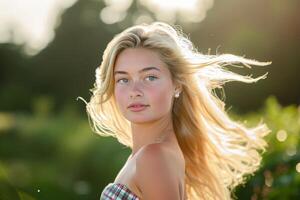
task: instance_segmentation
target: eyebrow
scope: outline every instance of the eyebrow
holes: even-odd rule
[[[155,70],[159,71],[161,70],[156,67],[147,67],[145,68],[144,68],[138,71],[140,73],[151,70]],[[114,75],[119,74],[129,74],[127,72],[123,71],[116,71],[115,70]]]

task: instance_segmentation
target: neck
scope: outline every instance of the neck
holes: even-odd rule
[[[154,143],[156,143],[168,140],[175,139],[175,135],[173,127],[172,120],[170,116],[167,116],[155,121],[144,123],[132,123],[131,125],[132,137],[133,144],[131,157],[133,157],[139,149],[146,145]]]

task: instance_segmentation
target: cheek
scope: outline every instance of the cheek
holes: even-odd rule
[[[154,105],[152,105],[158,112],[163,111],[165,111],[164,112],[169,110],[171,106],[172,96],[172,89],[171,85],[164,85],[166,86],[161,85],[161,86],[156,88],[152,93],[152,99],[151,97],[152,102],[150,102]]]
[[[116,87],[114,91],[114,97],[115,95],[116,102],[120,110],[123,110],[121,109],[127,106],[126,97],[127,92],[124,91],[124,88],[123,90],[118,87]]]

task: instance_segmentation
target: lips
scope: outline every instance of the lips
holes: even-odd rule
[[[138,103],[134,103],[132,104],[131,104],[127,107],[130,108],[137,108],[149,106],[147,105]]]
[[[149,105],[139,104],[138,105],[136,104],[129,107],[129,109],[133,112],[139,112],[145,110],[148,106]]]

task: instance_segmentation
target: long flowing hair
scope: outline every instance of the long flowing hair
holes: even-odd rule
[[[262,158],[261,154],[266,150],[267,145],[264,138],[270,131],[266,124],[261,121],[254,127],[249,128],[244,124],[231,119],[225,109],[225,103],[217,96],[216,89],[223,89],[223,84],[230,81],[238,81],[250,83],[266,78],[267,73],[256,78],[241,75],[228,70],[226,66],[252,67],[251,65],[263,66],[272,63],[258,61],[231,54],[207,55],[199,53],[188,38],[182,31],[179,26],[172,26],[163,22],[154,22],[150,24],[145,23],[130,27],[115,36],[108,44],[104,52],[101,65],[96,68],[96,80],[91,90],[92,94],[89,102],[85,102],[90,125],[94,132],[102,136],[112,136],[125,146],[132,148],[132,139],[130,123],[121,113],[117,107],[114,95],[114,65],[116,58],[120,52],[127,48],[144,48],[152,50],[158,53],[162,61],[166,63],[174,82],[183,85],[179,98],[175,98],[172,110],[174,130],[179,144],[184,155],[186,165],[185,172],[185,187],[188,200],[209,199],[232,199],[232,191],[238,185],[245,182],[247,175],[251,175],[259,168]]]

